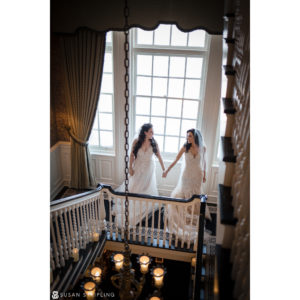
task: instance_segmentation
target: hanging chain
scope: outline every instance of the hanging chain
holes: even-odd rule
[[[128,117],[129,109],[129,27],[128,22],[129,10],[127,0],[125,0],[124,16],[125,20],[124,30],[125,38],[124,48],[125,52],[125,57],[124,61],[125,69],[125,78],[124,76],[125,84],[125,249],[129,251],[128,238],[128,231],[129,223],[128,219],[129,215],[128,187],[129,180],[128,177],[129,170],[128,166],[129,158],[128,153],[129,145],[128,141],[129,135],[129,131],[128,127],[129,123],[129,115]]]

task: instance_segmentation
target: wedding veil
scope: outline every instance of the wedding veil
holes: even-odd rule
[[[198,139],[199,148],[199,152],[201,157],[200,162],[200,166],[202,170],[203,171],[207,172],[206,167],[206,145],[203,137],[201,133],[198,129],[195,129],[194,132],[194,138],[196,142]]]

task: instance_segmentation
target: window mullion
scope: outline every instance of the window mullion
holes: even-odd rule
[[[101,148],[100,137],[100,110],[99,106],[100,104],[100,99],[99,99],[97,116],[98,130],[97,129],[98,137],[98,142],[99,148]],[[100,96],[99,98],[101,98],[101,93]]]
[[[163,147],[163,152],[165,152],[166,135],[166,131],[167,115],[168,100],[169,90],[169,84],[170,68],[170,56],[168,56],[168,69],[167,86],[167,90],[165,110],[165,115],[164,130]]]
[[[149,120],[152,124],[152,105],[153,89],[153,75],[154,65],[153,67],[154,63],[154,55],[152,55],[152,59],[151,74],[151,90],[150,105],[150,111]]]
[[[182,97],[181,112],[180,121],[179,138],[179,142],[180,144],[181,134],[182,124],[183,112],[184,96],[185,91],[186,75],[187,57],[185,57],[185,64],[184,77],[183,92]],[[180,146],[178,144],[178,150]]]
[[[157,54],[172,55],[184,55],[199,56],[203,56],[208,52],[205,50],[193,50],[187,49],[189,50],[183,49],[175,49],[153,48],[141,47],[137,47],[134,49],[138,52],[143,53],[149,53],[149,52]]]

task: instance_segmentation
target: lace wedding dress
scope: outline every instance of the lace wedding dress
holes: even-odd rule
[[[184,153],[184,158],[181,169],[181,173],[177,185],[171,194],[171,198],[178,198],[189,199],[195,194],[199,195],[199,194],[203,193],[202,189],[203,177],[206,166],[205,148],[201,148],[195,157],[190,151]],[[187,207],[186,215],[184,219],[183,213],[180,208],[173,205],[168,205],[168,212],[167,216],[168,224],[168,229],[170,233],[178,234],[181,239],[185,236],[185,237],[189,236],[190,239],[194,239],[197,235],[197,224],[199,218],[200,202],[194,206],[194,213],[191,205]],[[205,214],[207,218],[211,219],[209,212],[207,205]]]
[[[142,148],[139,149],[135,160],[133,165],[134,175],[129,177],[129,182],[128,189],[130,193],[145,194],[154,196],[158,195],[155,170],[155,163],[153,154],[153,149],[150,145],[146,151],[142,150]],[[133,226],[140,222],[147,214],[152,212],[152,206],[145,201],[135,201],[129,200],[129,225]],[[113,209],[112,211],[115,216],[115,221],[119,227],[124,226],[125,218],[124,214],[125,210],[124,204],[121,199],[115,199]],[[124,182],[119,188],[118,186],[117,191],[124,192],[125,190],[125,185]]]

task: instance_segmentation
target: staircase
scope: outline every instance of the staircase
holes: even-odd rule
[[[224,28],[223,35],[223,63],[222,96],[221,102],[222,112],[226,117],[226,124],[220,140],[222,152],[219,173],[218,211],[217,228],[217,257],[216,261],[218,272],[218,293],[216,297],[220,300],[241,299],[249,299],[250,288],[249,261],[250,242],[249,227],[250,218],[249,213],[249,183],[250,179],[249,170],[250,128],[249,103],[250,99],[249,90],[249,63],[249,1],[240,1],[230,0],[225,2]]]
[[[99,185],[97,189],[51,202],[50,236],[51,240],[50,256],[51,270],[51,292],[56,291],[63,293],[72,290],[85,273],[89,266],[95,262],[96,258],[101,256],[104,251],[124,251],[124,228],[112,214],[112,206],[119,201],[124,206],[125,193],[115,191],[108,185]],[[130,225],[129,243],[133,254],[149,253],[150,256],[191,263],[193,257],[196,257],[196,265],[193,272],[194,283],[193,288],[195,300],[203,291],[203,283],[206,275],[206,271],[203,262],[207,249],[204,243],[204,231],[206,199],[206,195],[196,195],[187,200],[164,197],[134,194],[128,193],[129,201],[142,203],[147,202],[152,208],[152,214],[145,219],[135,220],[135,223]],[[187,218],[187,208],[192,206],[192,212],[198,217],[197,232],[192,233],[187,231],[168,233],[166,216],[171,206],[176,207],[183,218]],[[74,259],[73,248],[79,249],[79,259]],[[200,211],[196,212],[196,207],[200,207]]]

